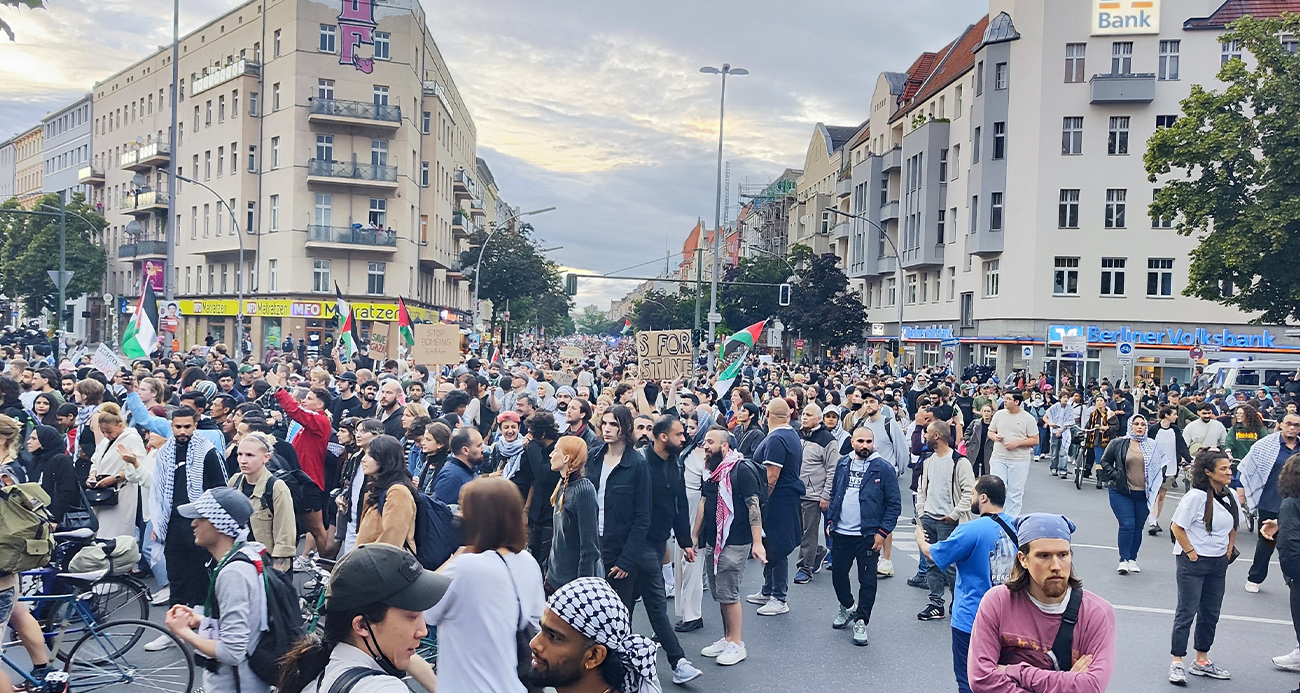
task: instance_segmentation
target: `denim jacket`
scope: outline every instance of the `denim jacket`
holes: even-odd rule
[[[862,536],[868,536],[874,532],[886,537],[893,532],[902,509],[901,498],[896,470],[878,455],[874,453],[869,459],[862,486],[859,491]],[[850,464],[854,455],[850,453],[841,457],[835,468],[829,512],[832,531],[835,531],[834,523],[839,514],[847,489]]]

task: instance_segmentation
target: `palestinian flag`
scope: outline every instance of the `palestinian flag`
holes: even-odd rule
[[[629,320],[625,319],[623,328],[620,333],[621,336],[626,336],[632,332],[632,325]]]
[[[358,327],[348,303],[342,295],[341,290],[336,281],[337,306],[340,336],[337,341],[342,351],[344,358],[350,359],[358,352],[360,340]]]
[[[414,346],[414,339],[412,323],[409,314],[402,298],[399,295],[398,302],[398,313],[399,333],[401,341],[408,346]]]
[[[720,370],[715,385],[715,390],[720,398],[728,391],[743,369],[745,358],[757,344],[766,320],[754,324],[732,335],[721,345],[717,358],[717,366]]]
[[[156,298],[150,282],[146,280],[142,282],[143,290],[133,315],[123,334],[121,346],[123,352],[131,359],[147,358],[157,346],[157,327],[159,317]]]

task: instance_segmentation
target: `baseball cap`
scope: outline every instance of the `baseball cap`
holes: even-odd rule
[[[327,613],[346,612],[377,604],[410,611],[424,611],[435,605],[445,594],[451,582],[449,577],[424,570],[412,554],[393,546],[380,543],[361,545],[347,554],[335,566],[326,590],[325,609]]]
[[[181,505],[177,509],[177,513],[187,519],[207,519],[222,533],[235,538],[243,528],[247,528],[252,514],[252,507],[247,497],[235,489],[220,487],[207,490],[193,502]]]
[[[337,379],[352,382],[357,382],[357,377],[354,372],[349,371],[345,371],[345,372],[337,376]]]
[[[249,373],[253,372],[254,369],[252,365],[244,364],[239,367],[238,371],[240,374]]]

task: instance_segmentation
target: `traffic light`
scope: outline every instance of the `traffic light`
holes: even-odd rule
[[[779,285],[778,292],[778,302],[779,306],[790,306],[791,285],[787,283],[783,283]]]
[[[577,277],[576,273],[568,273],[565,278],[565,291],[568,296],[575,296],[577,292]]]

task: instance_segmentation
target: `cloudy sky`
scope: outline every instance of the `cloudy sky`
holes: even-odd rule
[[[734,215],[737,184],[767,182],[788,167],[801,168],[814,124],[856,125],[865,119],[878,72],[905,69],[920,51],[940,48],[987,11],[987,5],[969,0],[844,0],[797,3],[766,0],[659,0],[655,2],[572,0],[469,2],[465,0],[423,0],[433,33],[478,127],[478,154],[488,161],[505,200],[526,210],[554,206],[557,210],[532,220],[549,246],[564,246],[551,255],[564,266],[603,274],[650,262],[624,275],[653,275],[668,252],[676,253],[698,217],[711,224],[714,213],[719,78],[698,73],[699,66],[727,63],[750,70],[750,76],[728,79],[726,157],[731,164],[731,202]],[[0,39],[0,137],[16,132],[170,38],[170,3],[117,0],[50,0],[44,11],[0,9],[19,34],[16,44]],[[233,0],[185,0],[180,25],[182,33],[241,3]],[[604,307],[631,287],[627,282],[584,281],[577,302]]]

